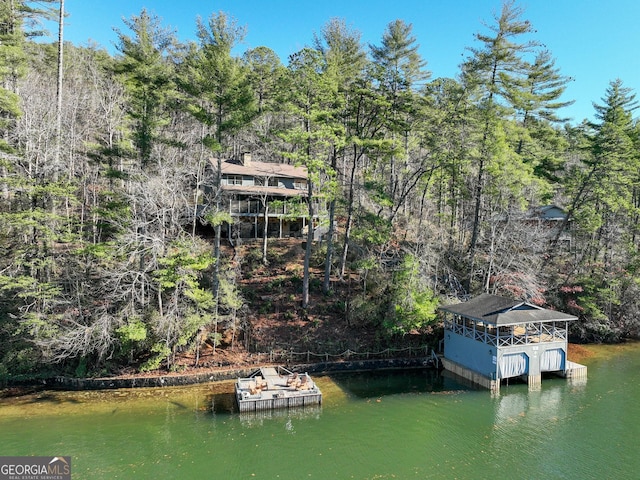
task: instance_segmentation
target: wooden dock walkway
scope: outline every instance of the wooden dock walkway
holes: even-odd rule
[[[282,367],[262,367],[248,378],[238,378],[235,387],[237,401],[240,412],[246,412],[296,407],[311,405],[321,405],[322,399],[322,394],[320,390],[307,373],[294,373]]]

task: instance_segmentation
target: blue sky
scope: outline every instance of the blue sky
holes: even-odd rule
[[[197,15],[205,19],[215,12],[223,11],[247,27],[247,35],[239,53],[246,49],[263,45],[272,48],[286,65],[288,56],[312,42],[314,33],[318,33],[330,18],[343,18],[349,26],[361,32],[363,43],[379,45],[387,23],[399,18],[413,25],[413,31],[433,78],[457,76],[459,65],[467,53],[465,47],[474,46],[474,33],[488,31],[482,23],[493,24],[493,15],[501,9],[501,0],[296,0],[66,0],[65,40],[78,45],[86,45],[91,40],[113,52],[117,38],[114,28],[127,31],[122,19],[137,15],[144,8],[161,18],[163,25],[173,28],[180,41],[194,40]],[[526,11],[523,18],[529,20],[536,30],[534,38],[546,46],[556,60],[556,65],[563,75],[572,77],[563,100],[575,100],[575,104],[561,112],[576,124],[585,118],[593,120],[593,102],[600,103],[610,81],[619,78],[637,93],[640,87],[640,0],[522,0],[516,3]]]

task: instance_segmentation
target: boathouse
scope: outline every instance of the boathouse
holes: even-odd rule
[[[466,302],[439,307],[444,314],[444,356],[442,360],[444,368],[479,385],[497,392],[503,380],[519,377],[527,381],[531,388],[539,388],[543,372],[553,372],[568,378],[586,378],[586,367],[569,361],[567,357],[569,322],[576,320],[575,316],[537,306],[526,302],[488,294],[483,294]]]
[[[262,367],[247,378],[237,378],[235,389],[239,412],[247,412],[314,405],[320,405],[322,401],[322,394],[320,390],[307,373],[292,372],[280,366],[277,367]]]

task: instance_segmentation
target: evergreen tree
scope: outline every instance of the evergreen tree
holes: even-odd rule
[[[367,63],[366,55],[360,40],[360,32],[349,29],[343,20],[334,18],[325,25],[322,31],[322,37],[315,36],[315,48],[322,54],[324,61],[324,73],[328,81],[335,85],[331,117],[326,117],[333,122],[334,139],[330,153],[330,167],[332,176],[338,173],[338,161],[346,155],[354,147],[357,140],[349,129],[354,102],[357,96],[355,87],[364,76]],[[325,294],[329,293],[330,287],[330,277],[333,264],[333,240],[335,229],[336,195],[332,194],[329,199],[329,226],[327,234],[327,247],[325,259],[325,269],[323,283],[323,290]],[[344,248],[348,249],[349,225],[346,229]],[[348,215],[347,223],[351,224],[351,215]],[[350,212],[353,206],[348,206]]]
[[[17,83],[19,79],[25,72],[26,63],[25,42],[25,33],[23,27],[23,20],[20,10],[24,2],[13,1],[0,3],[0,152],[13,152],[9,139],[9,135],[13,119],[21,114],[17,89]]]
[[[418,129],[422,143],[433,158],[434,168],[433,174],[419,184],[422,191],[418,208],[418,231],[421,231],[430,200],[435,202],[436,222],[438,230],[442,236],[441,245],[446,245],[449,251],[462,250],[459,232],[464,231],[464,220],[465,202],[469,198],[468,177],[471,171],[471,153],[477,141],[477,133],[472,127],[475,120],[467,91],[462,84],[453,79],[440,78],[426,85],[423,92],[424,110],[424,118]]]
[[[200,45],[191,45],[181,73],[180,86],[187,99],[187,110],[203,125],[202,145],[210,152],[214,152],[217,157],[217,165],[216,178],[210,186],[215,193],[212,202],[215,206],[215,211],[207,213],[207,217],[215,230],[213,290],[215,302],[214,319],[217,334],[217,319],[220,297],[220,248],[222,223],[229,220],[222,210],[222,193],[221,189],[222,157],[232,153],[232,139],[234,134],[250,123],[256,112],[254,93],[251,89],[246,69],[240,59],[231,56],[232,49],[244,38],[244,28],[238,26],[235,20],[221,12],[211,15],[206,23],[199,18],[197,22],[197,33]],[[208,160],[208,155],[201,160]]]
[[[158,132],[161,126],[168,122],[167,104],[175,89],[173,69],[168,57],[171,48],[175,43],[175,37],[172,31],[161,26],[161,20],[143,9],[139,15],[124,22],[134,35],[130,37],[116,28],[119,40],[117,48],[121,55],[114,69],[120,75],[129,95],[129,115],[132,121],[133,139],[140,166],[147,167],[152,160],[154,143],[158,141]]]
[[[339,143],[342,129],[337,126],[334,120],[334,102],[336,98],[337,85],[324,74],[326,65],[320,52],[311,48],[305,48],[290,57],[288,69],[291,88],[288,108],[294,122],[291,127],[282,133],[283,138],[291,145],[291,151],[282,153],[287,157],[292,159],[295,164],[306,167],[308,175],[307,187],[308,227],[304,265],[302,306],[305,310],[309,305],[310,265],[311,249],[314,238],[314,225],[316,214],[316,204],[319,199],[328,200],[332,194],[333,188],[322,188],[322,183],[327,187],[332,186],[335,173],[325,160],[330,157],[335,145]]]
[[[386,192],[390,206],[398,206],[398,197],[402,195],[402,173],[405,169],[409,155],[410,135],[416,114],[416,106],[419,102],[415,92],[424,80],[429,78],[430,73],[425,70],[426,63],[419,54],[417,40],[412,34],[412,25],[398,19],[388,24],[383,36],[380,46],[370,45],[371,53],[375,68],[374,73],[379,89],[379,95],[388,102],[388,111],[384,116],[385,124],[389,137],[395,144],[395,151],[388,158],[388,163],[381,164],[383,177],[388,177]]]
[[[271,49],[265,46],[261,46],[245,52],[242,59],[247,71],[247,77],[252,89],[255,93],[257,111],[258,115],[278,110],[277,99],[282,96],[281,87],[282,79],[285,69],[275,52]],[[262,141],[269,141],[265,137]]]
[[[565,148],[560,134],[554,126],[568,119],[559,116],[558,112],[565,107],[570,105],[574,102],[560,100],[571,78],[559,74],[559,69],[555,67],[555,61],[547,50],[537,53],[533,63],[527,63],[527,70],[526,75],[520,82],[520,87],[515,93],[514,101],[519,127],[518,141],[515,149],[516,153],[522,157],[524,162],[532,165],[537,176],[548,181],[557,181],[559,172],[563,169],[564,160],[562,154]]]
[[[473,207],[472,230],[469,245],[469,269],[466,288],[470,291],[475,273],[475,256],[480,236],[481,216],[486,184],[487,168],[495,158],[505,152],[504,145],[505,126],[500,124],[513,112],[514,101],[520,98],[520,83],[527,73],[527,65],[522,57],[530,52],[538,43],[528,40],[521,40],[533,31],[531,24],[521,18],[524,10],[515,6],[513,1],[508,1],[503,4],[500,15],[495,18],[496,24],[489,27],[492,34],[479,33],[474,36],[481,46],[468,48],[472,56],[462,64],[462,81],[475,98],[479,117],[478,129],[480,137],[477,152],[475,185],[473,189]]]
[[[563,281],[569,285],[579,285],[580,292],[574,302],[566,305],[569,310],[580,314],[583,320],[577,326],[582,336],[599,341],[615,340],[628,332],[629,325],[624,325],[615,318],[622,318],[621,307],[623,302],[633,311],[638,309],[637,301],[624,297],[635,290],[630,279],[637,269],[639,254],[637,239],[637,220],[640,214],[638,199],[640,162],[638,129],[632,113],[637,107],[634,93],[618,79],[610,83],[602,104],[594,104],[597,122],[590,124],[585,132],[588,147],[582,150],[583,161],[575,166],[567,177],[567,191],[572,201],[564,224],[571,222],[576,255],[574,267]]]

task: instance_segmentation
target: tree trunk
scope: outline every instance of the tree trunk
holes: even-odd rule
[[[313,239],[313,226],[314,210],[313,208],[312,183],[310,179],[308,182],[308,205],[309,219],[307,229],[307,239],[305,251],[304,262],[303,288],[302,299],[302,308],[306,310],[309,304],[310,274],[310,261]]]
[[[347,212],[347,217],[345,229],[345,235],[341,260],[339,278],[343,280],[345,272],[351,231],[354,206],[354,183],[358,160],[360,155],[354,151],[354,157],[350,175],[348,199]]]
[[[219,305],[219,286],[220,264],[221,231],[221,223],[218,221],[215,227],[214,258],[215,259],[214,266],[213,284],[214,304],[213,320],[214,322],[214,333],[213,352],[215,355]],[[222,160],[220,155],[218,155],[217,164],[217,176],[216,211],[220,213],[221,203],[221,198]]]
[[[264,217],[263,215],[264,222],[262,244],[262,262],[264,266],[268,264],[267,254],[268,246],[268,215],[269,203],[265,197],[264,204]]]
[[[329,227],[327,235],[327,250],[325,260],[325,267],[323,285],[323,291],[326,295],[330,293],[330,281],[333,259],[333,239],[335,228],[335,224],[334,220],[335,214],[335,199],[332,199],[329,206]]]
[[[329,294],[330,290],[330,281],[333,259],[333,239],[335,228],[335,198],[332,198],[329,207],[329,225],[327,243],[327,250],[325,260],[325,267],[323,285],[323,290],[324,294]],[[332,170],[336,173],[337,167],[337,153],[334,147],[334,151],[332,157]]]
[[[63,73],[63,50],[64,38],[63,34],[64,28],[64,0],[59,0],[59,21],[58,44],[57,79],[57,86],[56,97],[57,101],[56,118],[56,145],[54,169],[54,180],[57,179],[58,171],[60,168],[60,160],[62,125],[62,95]]]

